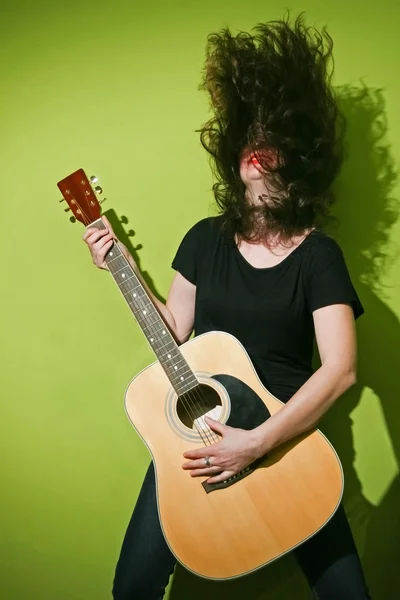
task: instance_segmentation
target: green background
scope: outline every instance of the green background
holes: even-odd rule
[[[150,457],[128,422],[123,411],[123,394],[130,379],[152,360],[151,353],[108,274],[95,270],[81,238],[83,227],[70,224],[55,183],[80,166],[99,176],[109,201],[104,205],[122,237],[136,247],[141,267],[159,295],[166,296],[173,273],[169,265],[180,239],[193,222],[213,212],[210,169],[195,130],[207,119],[207,98],[197,90],[207,34],[222,26],[247,30],[258,22],[282,17],[286,6],[295,13],[305,9],[308,23],[326,24],[335,42],[336,76],[342,107],[349,119],[349,157],[337,184],[340,225],[336,231],[367,313],[358,323],[360,350],[358,384],[334,406],[323,426],[342,458],[346,476],[346,507],[375,600],[399,596],[399,419],[400,265],[396,240],[399,234],[399,190],[396,162],[400,154],[400,90],[397,53],[400,7],[396,0],[368,4],[363,0],[308,1],[298,4],[212,0],[135,2],[119,0],[100,4],[90,0],[55,2],[3,1],[1,7],[1,237],[2,251],[1,334],[1,426],[2,474],[1,495],[1,600],[104,600],[109,598],[114,566],[122,537]],[[202,581],[178,569],[170,594],[171,600],[210,598],[305,599],[311,596],[292,557],[286,557],[251,578],[220,584]]]

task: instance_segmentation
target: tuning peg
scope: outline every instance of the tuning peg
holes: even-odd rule
[[[64,212],[69,212],[71,210],[69,206],[68,208],[64,209]]]
[[[107,202],[107,198],[103,198],[98,200],[99,204],[103,204],[106,200]]]
[[[97,176],[92,175],[90,178],[90,182],[93,184],[97,183],[98,181],[98,180]]]
[[[96,186],[94,189],[94,191],[98,194],[102,194],[103,192],[102,188],[100,186]]]
[[[69,220],[70,220],[71,223],[75,223],[76,222],[76,218],[73,216],[71,216]]]
[[[65,201],[65,199],[63,198],[59,200],[60,203]]]

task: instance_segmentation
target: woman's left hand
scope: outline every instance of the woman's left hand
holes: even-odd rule
[[[207,425],[215,432],[222,436],[220,440],[214,444],[190,451],[184,453],[183,456],[191,460],[183,464],[182,468],[186,470],[191,470],[190,476],[209,476],[208,483],[215,483],[223,481],[238,473],[254,461],[261,456],[254,432],[237,428],[230,427],[208,417],[205,417]],[[206,461],[207,457],[210,466],[207,466]]]

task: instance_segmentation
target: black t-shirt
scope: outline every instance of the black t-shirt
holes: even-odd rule
[[[318,231],[314,231],[279,264],[265,268],[256,268],[250,265],[240,252],[233,240],[228,238],[221,228],[221,216],[202,219],[185,234],[171,266],[196,286],[195,318],[194,329],[196,335],[211,331],[225,331],[235,336],[245,347],[261,380],[269,391],[282,401],[287,401],[304,383],[312,375],[312,361],[314,337],[313,311],[328,305],[339,304],[351,304],[356,318],[365,312],[351,282],[341,249],[333,239]]]

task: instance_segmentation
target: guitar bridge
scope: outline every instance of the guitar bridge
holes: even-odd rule
[[[206,493],[209,493],[216,490],[228,488],[229,487],[245,477],[252,473],[255,469],[249,466],[244,469],[235,475],[221,482],[214,483],[210,484],[206,481],[202,483],[203,488],[205,489]]]

